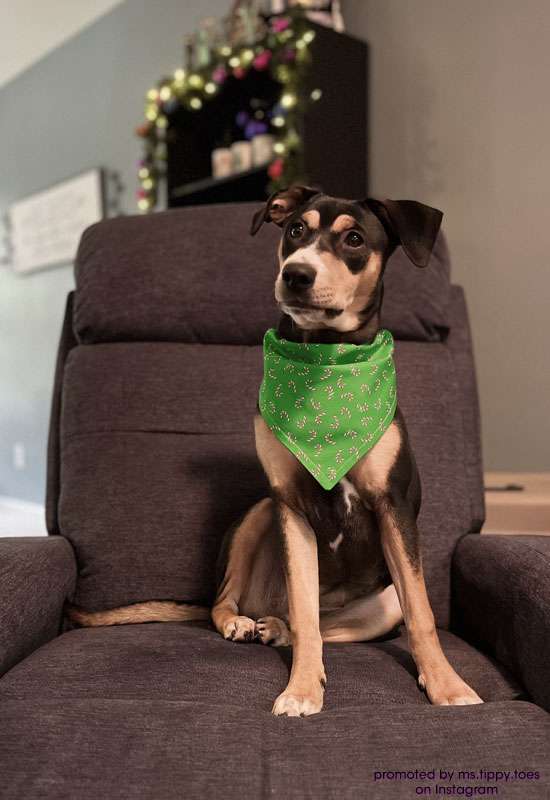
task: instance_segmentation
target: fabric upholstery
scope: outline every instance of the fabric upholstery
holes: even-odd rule
[[[169,698],[153,700],[86,697],[61,702],[43,695],[34,700],[4,699],[0,732],[3,800],[98,800],[203,800],[208,797],[235,800],[304,800],[352,800],[367,797],[371,800],[411,800],[416,786],[428,783],[412,779],[376,780],[375,771],[450,769],[456,771],[451,781],[433,781],[430,785],[495,786],[505,800],[542,800],[550,790],[548,771],[550,724],[548,715],[533,704],[500,702],[459,708],[397,705],[335,710],[304,719],[274,718],[271,714],[235,705],[220,708],[213,704]],[[498,781],[457,779],[458,770],[469,770],[538,771],[539,778]]]
[[[388,261],[384,277],[384,296],[381,319],[382,326],[391,330],[395,338],[419,341],[437,341],[446,337],[452,324],[449,309],[451,287],[450,282],[450,257],[445,236],[442,232],[437,237],[428,266],[424,268],[417,268],[412,265],[400,246]]]
[[[64,370],[66,359],[70,350],[76,343],[73,327],[73,308],[74,292],[70,292],[67,298],[66,306],[56,360],[50,415],[50,423],[47,448],[48,456],[48,463],[46,493],[46,524],[49,534],[59,534],[58,513],[58,501],[60,490],[60,421]]]
[[[59,507],[60,528],[75,547],[79,568],[76,602],[91,611],[142,600],[167,598],[203,603],[211,603],[215,589],[215,562],[223,533],[258,499],[266,494],[267,486],[255,453],[252,424],[262,372],[262,348],[166,343],[123,343],[73,347],[66,362],[62,420],[62,490]],[[452,379],[453,363],[447,346],[437,343],[396,342],[396,361],[399,403],[406,417],[423,484],[423,503],[419,523],[423,534],[424,561],[430,594],[440,625],[448,623],[450,559],[456,540],[471,528],[465,476],[460,396]]]
[[[281,232],[275,225],[265,225],[256,237],[249,236],[250,221],[258,204],[240,204],[203,206],[159,213],[149,216],[121,217],[101,222],[85,231],[81,241],[76,266],[75,331],[81,343],[120,341],[171,341],[218,344],[260,344],[266,330],[276,324],[278,316],[273,295],[273,285],[277,270],[277,247]],[[448,329],[447,307],[449,298],[449,258],[444,237],[440,234],[429,266],[423,270],[413,267],[399,247],[388,263],[382,323],[398,338],[435,341]]]
[[[0,538],[0,676],[17,663],[46,642],[56,637],[61,629],[63,603],[73,594],[76,581],[76,565],[72,548],[66,539],[59,537],[19,537],[15,538]]]
[[[550,711],[550,538],[543,536],[516,536],[484,534],[480,536],[468,536],[459,541],[453,561],[453,626],[478,646],[493,654],[502,664],[507,666],[525,686],[535,702]]]
[[[239,707],[269,712],[276,696],[285,688],[290,667],[291,649],[225,641],[215,630],[203,625],[163,623],[73,630],[52,641],[16,667],[0,683],[0,697],[33,698],[44,692],[60,701],[93,696],[105,698],[155,700],[169,699],[211,703],[219,707]],[[406,703],[421,707],[430,704],[417,685],[415,667],[409,652],[406,635],[402,629],[400,636],[381,642],[324,645],[324,660],[328,679],[324,711],[402,704]],[[440,631],[442,645],[452,664],[487,702],[527,698],[524,691],[507,672],[489,658],[449,632]]]
[[[460,409],[462,418],[465,471],[471,515],[470,530],[474,532],[480,531],[485,518],[485,508],[483,478],[483,469],[480,446],[480,414],[472,340],[464,293],[461,287],[452,285],[448,312],[450,323],[450,330],[445,342],[452,356],[455,378],[460,398]]]

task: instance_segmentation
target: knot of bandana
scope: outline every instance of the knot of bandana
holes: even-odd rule
[[[312,344],[291,342],[279,337],[273,328],[266,332],[263,343],[264,373],[259,395],[259,409],[266,423],[283,445],[291,451],[326,490],[332,489],[360,458],[374,446],[392,422],[397,404],[395,369],[393,359],[393,337],[389,331],[381,329],[371,344]]]

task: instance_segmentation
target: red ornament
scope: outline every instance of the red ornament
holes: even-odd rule
[[[145,122],[137,127],[135,130],[136,135],[145,139],[149,134],[151,130],[151,123]]]
[[[246,74],[246,70],[244,68],[240,67],[236,67],[233,71],[233,76],[238,79],[242,79],[244,78]]]
[[[277,158],[272,162],[268,168],[268,174],[271,179],[275,180],[281,177],[284,167],[284,160],[281,158]]]
[[[290,19],[287,17],[280,17],[273,20],[271,24],[272,30],[276,33],[282,32],[287,29],[290,25]]]
[[[271,60],[272,56],[272,52],[266,48],[256,56],[253,61],[253,65],[256,70],[261,71],[267,69]]]

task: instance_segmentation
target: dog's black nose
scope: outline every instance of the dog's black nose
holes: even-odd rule
[[[287,288],[294,291],[298,291],[310,288],[314,283],[316,275],[316,271],[310,266],[306,264],[292,263],[288,263],[285,267],[282,273],[282,278]]]

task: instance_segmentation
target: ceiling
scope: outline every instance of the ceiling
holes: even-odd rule
[[[119,4],[122,0],[37,0],[0,0],[0,87],[51,51],[92,23],[98,18]]]

